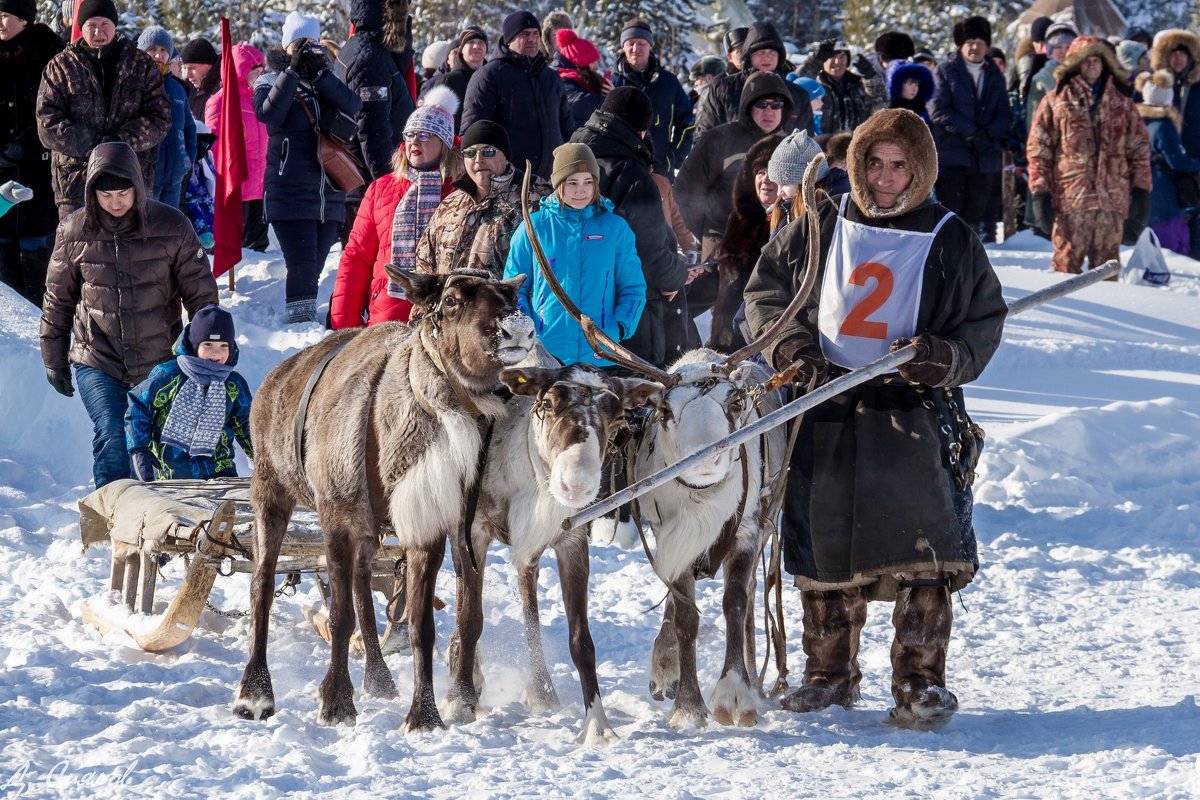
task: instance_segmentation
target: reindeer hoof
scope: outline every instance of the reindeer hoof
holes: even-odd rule
[[[260,720],[268,718],[274,714],[275,708],[271,678],[266,667],[256,668],[248,666],[239,685],[232,711],[240,718],[250,720]]]
[[[366,670],[362,686],[363,693],[372,697],[388,700],[398,698],[398,692],[391,674],[386,668],[379,670]]]
[[[707,708],[701,703],[698,707],[692,706],[677,706],[674,711],[669,721],[670,726],[678,730],[690,728],[700,729],[707,726],[708,716]]]
[[[649,685],[649,690],[653,699],[660,701],[667,699],[673,700],[677,697],[678,684],[678,680],[673,680],[664,684],[652,679]]]
[[[318,724],[329,726],[334,726],[345,724],[352,726],[356,723],[357,713],[353,700],[353,688],[349,681],[348,677],[338,678],[327,676],[322,682],[319,689],[319,699]]]
[[[544,680],[531,679],[526,685],[522,700],[528,711],[535,714],[550,713],[560,710],[561,705],[554,687],[548,677]]]
[[[467,724],[473,722],[477,719],[477,708],[474,702],[470,702],[465,696],[459,695],[448,696],[439,709],[441,718],[445,723],[454,724]]]
[[[750,727],[756,727],[758,719],[758,712],[754,709],[745,709],[741,710],[735,715],[731,709],[721,706],[719,706],[714,709],[713,717],[719,724],[727,726]]]

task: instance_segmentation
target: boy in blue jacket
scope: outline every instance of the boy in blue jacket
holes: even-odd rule
[[[144,381],[129,391],[129,406],[125,420],[126,440],[136,477],[143,481],[174,479],[204,479],[237,476],[232,445],[235,438],[250,458],[254,458],[249,428],[251,394],[245,379],[233,369],[238,357],[232,316],[215,304],[198,309],[175,345],[176,358],[156,366]]]

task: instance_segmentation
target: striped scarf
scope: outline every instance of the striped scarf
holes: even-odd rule
[[[420,237],[441,200],[442,176],[435,164],[433,169],[425,170],[409,169],[407,176],[410,182],[410,186],[398,204],[393,219],[391,260],[401,271],[408,272],[415,268],[415,250]],[[405,298],[404,288],[389,279],[388,295],[396,298]]]

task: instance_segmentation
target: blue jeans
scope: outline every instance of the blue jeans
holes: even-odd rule
[[[124,420],[128,404],[127,396],[131,386],[95,368],[76,364],[74,368],[76,386],[94,427],[93,448],[93,472],[96,489],[119,479],[131,478],[131,463],[126,444],[124,428]]]

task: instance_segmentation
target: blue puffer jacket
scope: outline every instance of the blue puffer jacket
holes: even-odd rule
[[[1002,144],[1009,130],[1011,115],[1004,77],[989,59],[984,60],[981,90],[977,96],[973,80],[960,53],[956,54],[936,69],[936,87],[930,111],[930,127],[934,137],[940,166],[971,168],[980,173],[999,172],[1002,167]]]
[[[567,295],[612,338],[618,341],[628,338],[636,329],[645,305],[646,284],[637,254],[634,234],[626,221],[614,213],[612,203],[603,197],[599,211],[593,203],[580,211],[563,206],[554,194],[542,200],[540,209],[532,214],[533,226],[551,267]],[[587,343],[579,325],[560,304],[538,269],[526,230],[522,224],[513,235],[504,274],[505,280],[523,273],[526,277],[518,297],[518,306],[534,320],[536,332],[549,352],[565,364],[586,363],[598,366],[610,366],[611,362],[596,356]]]
[[[171,107],[172,127],[159,145],[155,176],[155,199],[159,199],[164,191],[177,191],[196,158],[196,125],[190,109],[188,93],[182,81],[168,73],[163,80],[163,88]]]
[[[161,442],[161,435],[172,405],[183,383],[188,380],[174,358],[156,366],[147,378],[128,392],[129,406],[125,416],[125,431],[127,448],[131,455],[140,451],[148,451],[153,458],[156,480],[179,479],[206,479],[224,471],[235,469],[233,443],[235,438],[249,457],[253,458],[249,421],[251,394],[246,380],[234,370],[225,381],[226,405],[226,424],[212,457],[200,458]],[[194,355],[187,343],[190,322],[174,345],[175,356]],[[237,365],[238,349],[235,342],[231,347],[229,366]]]
[[[1139,105],[1139,111],[1148,128],[1150,138],[1152,182],[1149,223],[1153,224],[1179,217],[1187,211],[1179,205],[1171,173],[1200,173],[1200,158],[1190,157],[1185,150],[1176,121],[1175,110],[1155,106]]]

